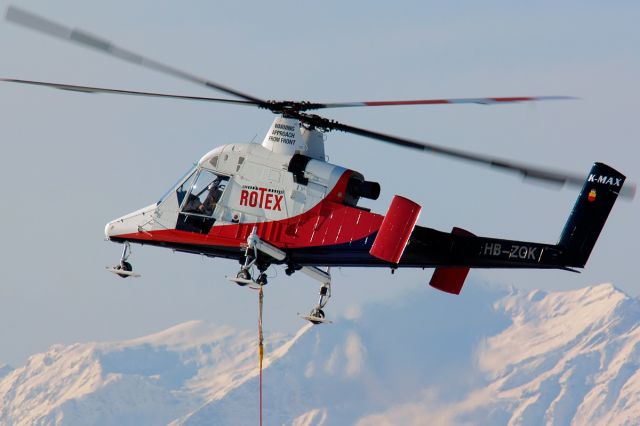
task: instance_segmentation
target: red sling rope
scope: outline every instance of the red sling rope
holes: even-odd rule
[[[260,426],[262,426],[262,406],[263,402],[262,393],[262,378],[263,356],[264,351],[263,348],[263,337],[262,324],[263,302],[263,287],[261,284],[259,287],[259,308],[258,327],[259,349],[259,399],[260,421]]]

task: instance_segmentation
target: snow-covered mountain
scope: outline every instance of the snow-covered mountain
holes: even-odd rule
[[[556,424],[640,424],[640,302],[607,284],[566,292],[519,291],[512,289],[491,289],[470,284],[459,298],[427,289],[402,296],[397,301],[365,307],[330,325],[302,327],[296,335],[267,334],[264,379],[264,424],[323,425],[500,424],[523,425]],[[144,338],[121,342],[58,345],[31,357],[25,366],[0,374],[0,424],[12,425],[108,425],[158,425],[256,424],[258,419],[258,393],[256,331],[244,331],[192,321]]]

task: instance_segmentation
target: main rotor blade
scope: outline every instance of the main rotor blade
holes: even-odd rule
[[[486,165],[506,171],[518,173],[524,177],[561,185],[568,185],[576,187],[582,187],[585,181],[585,177],[581,175],[569,174],[564,172],[538,167],[485,155],[476,154],[466,151],[453,149],[423,142],[416,141],[345,124],[314,115],[301,113],[296,116],[300,121],[317,128],[328,130],[338,130],[397,145],[421,151],[444,155],[452,158]],[[635,194],[635,184],[626,181],[619,195],[625,198],[633,198]]]
[[[438,99],[407,100],[391,101],[376,101],[354,102],[318,103],[313,102],[307,103],[302,103],[301,111],[330,108],[361,107],[391,106],[422,105],[459,104],[473,104],[490,105],[510,103],[558,100],[572,100],[578,98],[567,96],[537,96],[533,97],[529,96],[527,97],[510,97],[466,98]]]
[[[264,100],[197,76],[145,57],[136,53],[117,46],[109,41],[88,33],[79,29],[75,29],[62,25],[19,8],[12,5],[8,7],[5,18],[9,21],[60,39],[74,42],[131,63],[154,70],[238,97],[261,106],[267,104]]]
[[[229,99],[193,96],[157,93],[104,88],[64,84],[47,82],[36,81],[16,79],[0,78],[0,81],[40,86],[52,87],[57,89],[87,93],[100,93],[119,94],[139,96],[155,97],[190,100],[227,103],[231,104],[248,105],[254,106],[259,104],[252,101]]]

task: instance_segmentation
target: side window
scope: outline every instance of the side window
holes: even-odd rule
[[[229,178],[225,176],[220,176],[208,170],[201,170],[191,186],[190,191],[182,208],[183,213],[195,214],[210,217],[213,213],[218,201],[219,201],[226,186]],[[189,179],[185,184],[182,190],[186,190],[188,184],[193,180]],[[182,191],[179,187],[178,191]]]

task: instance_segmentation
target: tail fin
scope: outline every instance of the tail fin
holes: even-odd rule
[[[584,267],[621,189],[625,180],[625,176],[603,163],[594,163],[571,213],[565,225],[558,244],[564,255],[564,261],[567,266]]]

